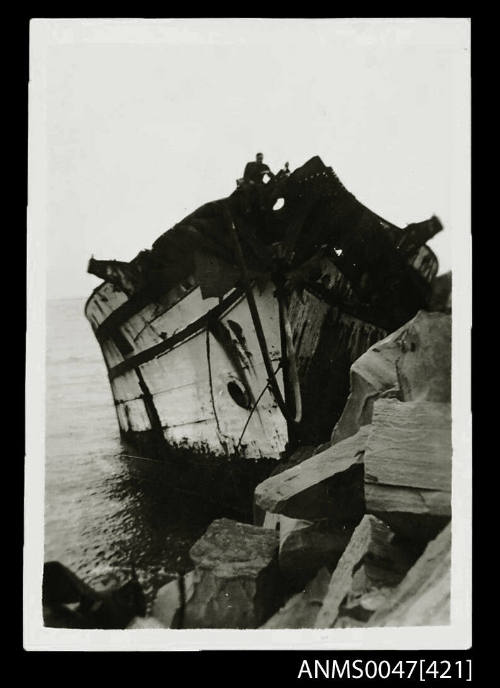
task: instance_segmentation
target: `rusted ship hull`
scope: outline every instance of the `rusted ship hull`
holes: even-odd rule
[[[105,283],[87,302],[86,314],[98,338],[108,370],[118,421],[123,439],[144,455],[167,461],[177,487],[194,492],[205,491],[213,499],[216,494],[225,502],[244,503],[257,482],[266,477],[286,451],[289,436],[287,424],[272,395],[245,294],[236,288],[223,299],[201,299],[199,286],[182,295],[167,295],[164,301],[150,304],[111,329],[105,326],[112,313],[117,316],[125,303],[123,295]],[[312,288],[291,299],[290,312],[304,408],[298,442],[316,444],[327,439],[342,409],[348,390],[348,372],[350,364],[373,343],[386,335],[385,330],[341,310],[314,293]],[[273,293],[275,285],[269,282],[264,288],[254,287],[254,294],[280,389],[284,392],[278,306]],[[335,274],[336,268],[330,264],[330,273]]]
[[[410,235],[369,213],[342,188],[330,169],[315,162],[305,175],[302,170],[281,190],[288,214],[238,216],[238,205],[231,208],[248,235],[257,237],[247,250],[252,280],[244,285],[237,262],[219,253],[214,265],[196,259],[183,265],[179,273],[173,259],[168,265],[169,280],[163,277],[161,260],[150,270],[155,276],[146,287],[142,284],[145,260],[140,259],[138,269],[114,262],[92,265],[91,271],[106,279],[90,296],[85,311],[99,342],[106,363],[122,437],[144,455],[161,460],[174,486],[229,506],[249,505],[253,487],[268,475],[287,451],[299,445],[316,445],[328,440],[348,393],[350,365],[373,344],[425,306],[437,268],[437,260],[421,240],[408,247]],[[281,396],[289,405],[291,392],[283,329],[277,291],[287,285],[287,308],[302,408],[299,423],[285,417],[276,397]],[[361,241],[356,242],[337,219],[332,247],[325,243],[324,221],[335,198],[349,224],[362,223]],[[202,208],[179,225],[183,242],[193,227],[204,230],[204,240],[218,220],[218,202]],[[263,222],[273,238],[288,227],[283,240],[273,243],[273,252],[281,257],[262,269],[255,258],[255,244],[265,260],[267,247],[258,243],[258,231]],[[373,258],[374,247],[380,249],[378,235],[383,248],[390,244],[394,253],[387,274],[378,275]],[[153,249],[170,259],[181,242],[172,243],[177,227],[163,235]],[[254,301],[277,389],[273,390],[249,300]],[[316,190],[313,204],[301,190],[309,183]],[[318,235],[310,248],[302,237],[309,233]],[[216,288],[212,277],[206,279],[207,271],[219,270]],[[288,250],[288,256],[302,252],[301,260],[281,258]],[[326,202],[323,218],[317,212]],[[317,192],[319,176],[323,191]]]

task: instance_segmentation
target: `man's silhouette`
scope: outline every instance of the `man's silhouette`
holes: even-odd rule
[[[263,161],[263,153],[257,153],[255,162],[248,162],[245,167],[244,174],[244,180],[252,184],[264,184],[264,177],[266,174],[272,179],[274,176],[270,169]]]
[[[285,162],[283,167],[277,174],[275,179],[280,180],[285,179],[289,177],[291,173],[289,167],[289,162]]]
[[[269,167],[263,161],[263,153],[257,153],[255,162],[248,162],[245,167],[242,186],[245,197],[246,212],[249,212],[250,208],[252,194],[249,189],[255,188],[254,192],[257,198],[258,205],[260,210],[265,210],[263,189],[264,183],[264,178],[267,174],[271,180],[275,178]]]

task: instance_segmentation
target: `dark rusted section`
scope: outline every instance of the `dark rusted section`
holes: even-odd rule
[[[295,443],[302,445],[318,445],[329,440],[333,428],[342,413],[349,391],[349,368],[356,359],[386,333],[350,317],[346,320],[339,309],[332,308],[326,317],[322,327],[318,344],[314,355],[305,368],[299,369],[304,412],[302,421],[295,434]]]
[[[231,330],[235,335],[239,343],[245,354],[249,360],[252,358],[253,354],[248,348],[247,344],[246,339],[243,333],[243,330],[240,324],[235,321],[228,319],[227,323]]]
[[[166,444],[160,419],[151,393],[138,366],[135,370],[138,379],[140,388],[142,393],[142,397],[145,407],[151,426],[151,434],[153,441],[154,456],[160,458],[163,454],[166,448]]]

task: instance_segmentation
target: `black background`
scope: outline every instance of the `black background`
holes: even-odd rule
[[[195,681],[206,684],[238,686],[247,683],[255,687],[302,684],[311,680],[297,677],[303,660],[336,660],[341,665],[345,659],[388,660],[393,666],[400,660],[472,660],[473,684],[482,685],[488,675],[494,676],[497,650],[490,654],[486,649],[486,639],[498,606],[498,594],[496,590],[497,566],[493,563],[486,576],[479,573],[482,557],[486,560],[485,537],[489,540],[489,552],[494,556],[496,535],[495,515],[485,515],[490,504],[484,495],[485,483],[490,481],[490,467],[497,462],[498,447],[479,449],[479,440],[492,432],[485,415],[485,388],[491,388],[496,346],[494,331],[480,343],[480,316],[494,291],[482,287],[485,277],[496,273],[485,269],[483,250],[491,251],[490,238],[497,233],[496,219],[485,214],[495,204],[478,201],[479,188],[483,186],[484,174],[477,174],[484,111],[480,112],[481,79],[488,78],[489,108],[498,109],[491,86],[498,82],[495,67],[482,57],[488,43],[483,32],[492,17],[487,20],[466,12],[457,16],[471,16],[472,45],[472,144],[473,310],[472,355],[473,461],[473,581],[473,647],[465,651],[396,651],[336,652],[288,650],[278,651],[122,652],[28,652],[23,649],[22,626],[22,577],[24,493],[24,389],[26,310],[25,275],[22,268],[26,261],[27,155],[29,55],[29,21],[31,17],[71,17],[70,10],[78,17],[97,16],[90,4],[61,6],[55,15],[40,7],[30,14],[12,19],[5,15],[3,24],[4,52],[3,74],[7,77],[3,92],[3,112],[12,123],[2,128],[13,155],[4,158],[3,210],[12,210],[11,194],[14,189],[18,193],[17,218],[8,220],[5,212],[3,228],[4,296],[10,333],[3,370],[13,381],[4,383],[7,391],[3,451],[3,495],[14,499],[3,521],[4,544],[2,599],[4,636],[10,649],[4,656],[17,664],[13,680],[26,680],[28,668],[36,671],[35,681],[65,683],[116,684],[123,676],[132,679],[132,663],[138,674],[132,680],[148,686],[171,688]],[[464,680],[396,680],[350,680],[356,685],[468,685]],[[234,17],[236,9],[245,9],[248,15],[265,17],[264,7],[253,6],[235,7],[218,15]],[[115,17],[132,17],[132,8],[121,5],[112,14],[107,7],[99,6],[100,11]],[[493,365],[482,376],[475,368],[480,359]],[[160,7],[157,16],[173,16],[175,5]],[[183,6],[178,16],[186,17],[194,8]],[[474,232],[481,216],[481,244]],[[334,685],[348,680],[319,678]],[[386,16],[403,17],[400,8]],[[13,472],[18,481],[16,487],[10,483]],[[197,16],[205,16],[209,8],[205,7]],[[360,17],[350,6],[351,13],[344,15]],[[18,137],[12,137],[10,132],[17,129]],[[443,11],[438,17],[452,16]]]

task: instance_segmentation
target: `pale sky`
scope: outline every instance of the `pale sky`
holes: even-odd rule
[[[470,227],[460,199],[468,191],[456,169],[467,159],[469,108],[468,100],[469,26],[465,19],[375,20],[186,20],[37,20],[31,24],[32,43],[30,101],[41,96],[46,108],[30,111],[30,125],[43,133],[42,158],[46,175],[31,174],[29,194],[42,189],[46,204],[48,298],[87,296],[100,280],[86,273],[88,257],[129,260],[201,203],[230,195],[247,162],[260,150],[275,171],[287,160],[293,170],[315,154],[334,169],[346,187],[370,209],[400,226],[438,214],[446,229],[430,243],[440,259],[440,273],[451,268],[453,240]],[[30,231],[44,231],[35,224]],[[31,155],[30,168],[36,167]]]

